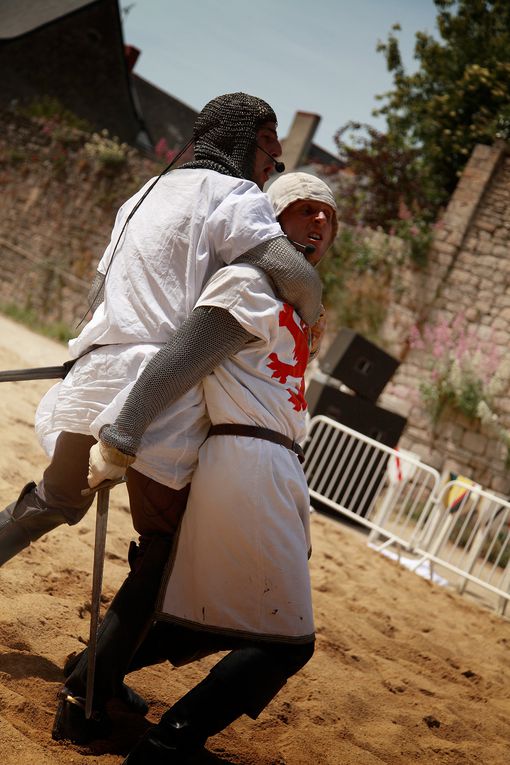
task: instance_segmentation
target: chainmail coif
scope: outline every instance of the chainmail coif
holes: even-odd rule
[[[254,168],[257,132],[265,122],[277,122],[273,109],[262,99],[243,93],[234,93],[220,96],[210,101],[203,109],[196,120],[193,131],[195,160],[180,166],[186,169],[193,168],[210,169],[229,176],[251,179]]]

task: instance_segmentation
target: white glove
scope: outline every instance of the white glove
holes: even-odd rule
[[[89,487],[93,488],[106,480],[121,478],[125,475],[128,466],[135,461],[135,456],[124,454],[114,447],[110,446],[100,441],[90,449],[89,458],[89,467],[87,479]]]
[[[321,344],[326,328],[326,312],[324,306],[321,304],[319,316],[316,322],[309,330],[310,349],[309,362],[316,358],[320,350]]]

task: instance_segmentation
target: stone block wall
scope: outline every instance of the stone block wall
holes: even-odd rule
[[[91,135],[42,119],[37,120],[11,114],[0,115],[0,181],[2,189],[0,200],[0,265],[2,273],[0,284],[0,303],[32,310],[45,322],[62,321],[74,327],[87,310],[87,293],[98,262],[108,242],[117,209],[143,182],[159,172],[159,165],[130,149],[126,163],[116,167],[99,164],[88,157],[84,147]]]
[[[436,229],[427,267],[423,270],[407,268],[399,277],[405,287],[399,300],[393,302],[383,329],[387,347],[401,359],[402,364],[381,398],[381,404],[408,417],[408,425],[401,442],[402,447],[418,453],[425,461],[440,469],[447,469],[468,476],[485,486],[503,494],[510,493],[510,472],[506,465],[506,448],[491,429],[458,413],[450,412],[433,427],[419,396],[420,382],[428,378],[430,371],[422,351],[409,348],[410,327],[445,320],[450,324],[460,314],[487,344],[487,349],[493,344],[502,360],[507,357],[510,334],[510,160],[505,143],[498,142],[492,146],[476,146],[441,222]],[[506,390],[493,401],[503,426],[510,430],[510,392]]]

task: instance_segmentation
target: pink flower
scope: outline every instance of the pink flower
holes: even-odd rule
[[[163,136],[157,143],[154,150],[157,157],[161,158],[165,157],[169,149],[166,139]]]
[[[409,335],[409,343],[411,348],[422,350],[425,348],[425,343],[424,343],[419,330],[415,324],[411,329]]]

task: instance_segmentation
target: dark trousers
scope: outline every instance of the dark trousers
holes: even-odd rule
[[[291,676],[298,672],[312,657],[314,650],[314,642],[299,643],[291,642],[273,642],[269,640],[222,635],[204,630],[188,628],[171,622],[159,621],[154,623],[132,660],[130,672],[167,660],[174,666],[181,666],[219,652],[231,651],[212,668],[210,675],[228,692],[229,699],[234,699],[240,715],[244,713],[255,719]]]
[[[162,576],[189,494],[189,485],[180,490],[174,490],[155,481],[129,467],[126,477],[134,528],[139,534],[139,545],[131,544],[129,556],[131,570],[104,617],[99,630],[97,650],[95,693],[100,703],[117,694],[133,653],[142,639],[151,621]],[[80,521],[94,501],[95,497],[83,497],[80,491],[87,486],[89,450],[97,441],[90,435],[63,432],[58,437],[53,457],[38,485],[28,483],[17,501],[0,513],[0,564],[5,562],[44,534],[65,523],[73,525]],[[84,695],[86,688],[87,656],[86,651],[77,661],[68,680],[68,687],[78,695]]]
[[[82,497],[81,490],[87,487],[88,462],[90,448],[97,442],[92,435],[63,432],[58,437],[53,457],[38,485],[31,483],[24,487],[19,498],[0,513],[0,566],[37,539],[62,524],[75,525],[81,520],[94,501],[94,496]],[[189,487],[179,490],[175,490],[154,481],[131,468],[127,472],[127,483],[134,526],[141,537],[174,534],[186,503]]]

